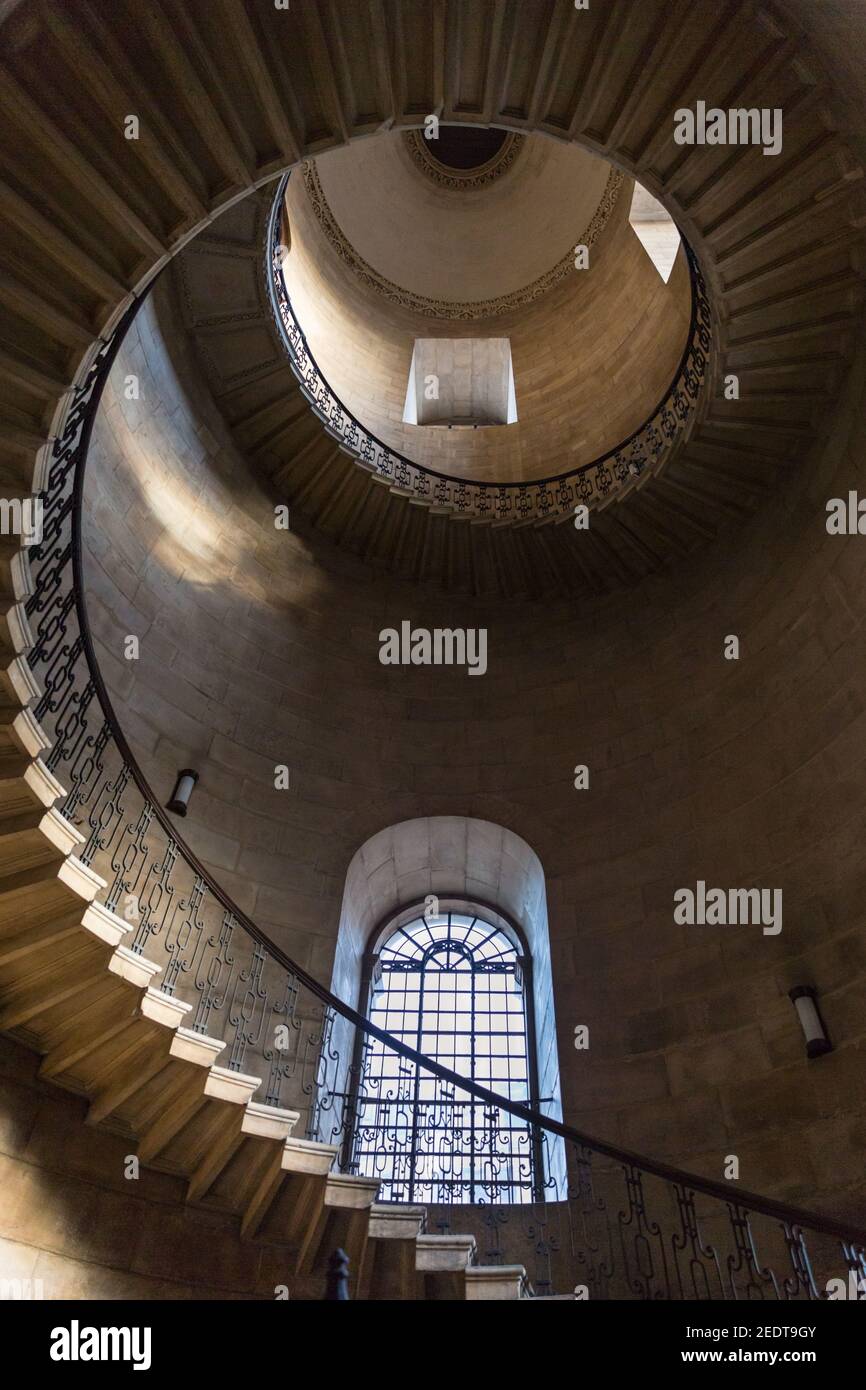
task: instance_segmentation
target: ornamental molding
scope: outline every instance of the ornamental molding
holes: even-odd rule
[[[343,233],[327,201],[314,160],[304,160],[301,165],[303,184],[312,209],[330,245],[340,259],[364,285],[400,307],[429,318],[466,321],[494,317],[536,301],[574,271],[573,248],[550,270],[524,288],[492,299],[460,302],[426,297],[400,287],[381,275],[360,256]],[[574,243],[589,248],[598,240],[614,209],[624,181],[624,175],[616,169],[611,169],[604,191],[591,221]]]

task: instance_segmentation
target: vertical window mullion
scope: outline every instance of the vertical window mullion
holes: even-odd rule
[[[419,1109],[420,1070],[417,1064],[413,1063],[414,1075],[412,1125],[410,1156],[410,1203],[414,1202],[415,1180],[417,1165],[417,1144]],[[419,984],[418,1017],[415,1050],[421,1052],[421,1039],[423,1031],[425,990],[427,963],[426,958],[419,973]]]
[[[470,1079],[476,1080],[477,1060],[475,1045],[476,1035],[476,994],[475,985],[476,977],[475,964],[473,960],[470,976],[470,996],[471,1000],[470,1017]],[[470,1098],[469,1106],[470,1122],[470,1201],[475,1202],[476,1155],[475,1150],[475,1130],[476,1102],[474,1098]]]

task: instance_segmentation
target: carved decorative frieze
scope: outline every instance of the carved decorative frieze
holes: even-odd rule
[[[473,320],[494,317],[535,301],[574,272],[574,254],[572,249],[546,273],[523,288],[491,299],[461,302],[423,296],[395,284],[380,274],[362,258],[345,236],[330,207],[320,181],[314,160],[305,160],[301,166],[304,187],[312,209],[329,243],[340,259],[362,283],[394,304],[427,317],[444,320]],[[591,247],[601,234],[616,204],[624,179],[618,170],[612,169],[602,196],[589,224],[574,243]]]

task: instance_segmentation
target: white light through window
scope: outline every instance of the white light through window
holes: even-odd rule
[[[680,245],[680,235],[675,223],[661,203],[639,184],[635,182],[629,219],[631,226],[665,283],[669,280]]]
[[[474,427],[511,424],[517,421],[517,406],[509,338],[424,338],[415,340],[403,416],[403,423],[453,427]]]
[[[426,1057],[508,1099],[529,1103],[531,1098],[523,966],[516,945],[500,930],[470,913],[448,912],[430,922],[421,917],[392,932],[379,953],[369,1013],[370,1021]],[[484,1203],[532,1201],[536,1158],[529,1124],[499,1108],[488,1105],[405,1060],[385,1044],[370,1036],[366,1042],[357,1093],[352,1167],[362,1175],[381,1178],[380,1200],[401,1202]]]

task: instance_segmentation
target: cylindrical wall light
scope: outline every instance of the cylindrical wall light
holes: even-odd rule
[[[806,1041],[807,1056],[812,1059],[832,1051],[832,1045],[828,1037],[816,1001],[816,992],[813,987],[802,985],[792,988],[789,992],[789,997],[794,1004]]]
[[[173,793],[167,805],[168,810],[180,816],[186,817],[189,802],[193,789],[200,775],[193,769],[182,769],[177,775],[177,779]]]

